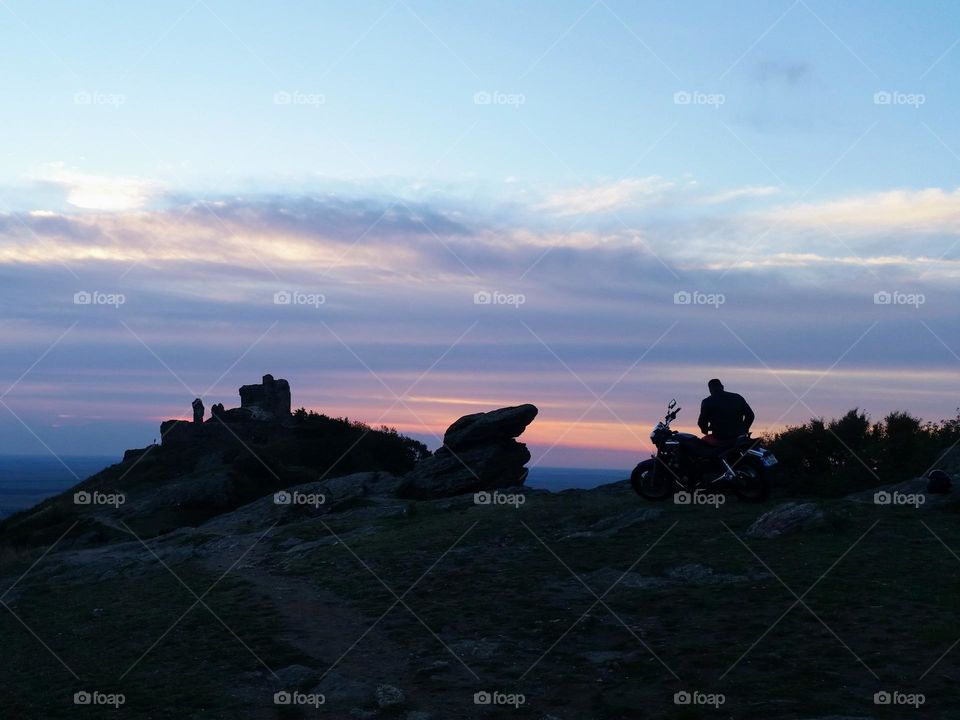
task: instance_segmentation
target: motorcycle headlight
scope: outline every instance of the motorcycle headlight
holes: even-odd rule
[[[658,434],[662,431],[663,427],[663,423],[658,423],[650,434],[650,439],[653,441]]]

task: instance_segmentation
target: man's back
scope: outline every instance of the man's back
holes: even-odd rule
[[[712,433],[716,438],[723,440],[731,440],[748,431],[753,422],[755,416],[751,408],[742,396],[738,394],[721,390],[710,395],[702,401],[698,425],[704,434]]]

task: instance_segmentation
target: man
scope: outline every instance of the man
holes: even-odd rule
[[[702,401],[698,425],[704,436],[703,440],[712,445],[720,445],[728,443],[748,432],[755,418],[755,414],[741,395],[725,391],[720,379],[711,379],[708,384],[710,395]]]

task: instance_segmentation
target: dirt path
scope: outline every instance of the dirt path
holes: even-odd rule
[[[321,691],[328,695],[327,708],[331,710],[340,704],[343,716],[347,716],[352,708],[373,703],[377,686],[381,683],[404,689],[407,694],[413,689],[415,669],[411,667],[411,653],[388,635],[386,628],[392,614],[406,612],[399,605],[378,623],[378,616],[369,617],[356,611],[341,598],[310,579],[271,572],[271,549],[258,547],[229,573],[247,582],[256,592],[269,599],[276,610],[277,636],[311,659],[304,663],[315,671],[310,687],[322,686]],[[206,563],[214,572],[223,573],[230,564],[212,557]],[[272,667],[273,671],[283,676],[283,668]]]

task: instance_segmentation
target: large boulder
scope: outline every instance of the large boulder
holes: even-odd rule
[[[932,491],[930,486],[933,481],[928,477],[918,477],[895,483],[889,484],[847,495],[846,499],[859,503],[876,505],[882,507],[911,507],[915,509],[925,509],[937,506],[951,501],[950,478],[946,476],[947,483],[946,487],[935,487]]]
[[[952,479],[947,473],[942,470],[937,469],[930,472],[927,476],[927,485],[926,492],[930,494],[945,495],[950,494],[952,487]]]
[[[444,436],[444,445],[434,455],[419,462],[411,472],[406,475],[398,494],[403,497],[429,499],[522,485],[527,477],[526,464],[531,457],[526,445],[515,440],[536,417],[538,410],[534,405],[527,404],[461,417],[448,428]]]
[[[960,481],[960,448],[953,448],[940,458],[937,464],[937,468],[956,481]]]
[[[532,403],[523,405],[503,408],[485,413],[477,413],[463,416],[451,425],[444,434],[443,445],[453,451],[474,447],[493,442],[512,439],[519,436],[538,414],[538,409]]]

